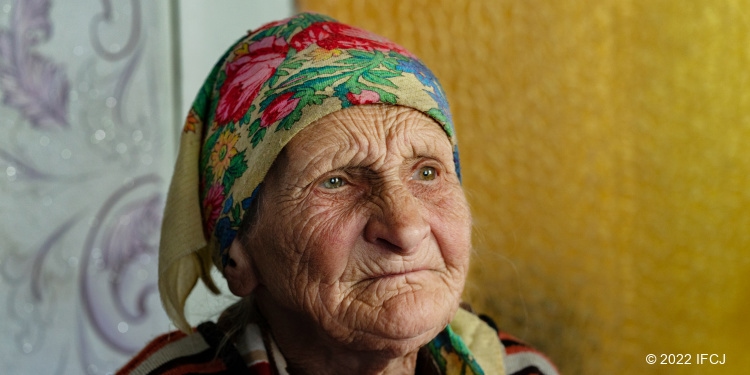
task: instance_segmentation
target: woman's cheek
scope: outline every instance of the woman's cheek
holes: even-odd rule
[[[430,223],[433,233],[436,237],[447,266],[464,268],[468,267],[468,261],[471,249],[471,216],[467,201],[460,187],[456,187],[434,192],[427,204]]]
[[[350,254],[358,237],[357,228],[359,224],[357,210],[349,200],[335,199],[322,199],[318,197],[308,202],[308,208],[302,211],[302,217],[298,218],[303,223],[303,227],[297,232],[305,243],[300,245],[304,247],[304,256],[308,261],[310,277],[316,281],[333,282],[343,273],[350,258]]]

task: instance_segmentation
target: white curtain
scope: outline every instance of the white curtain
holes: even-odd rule
[[[173,329],[162,311],[156,288],[157,247],[165,194],[174,160],[176,139],[185,109],[216,58],[247,29],[291,14],[291,1],[186,1],[36,0],[0,0],[0,225],[0,371],[4,374],[101,374],[113,372],[155,335]],[[193,316],[195,320],[210,318],[222,306],[218,304]]]

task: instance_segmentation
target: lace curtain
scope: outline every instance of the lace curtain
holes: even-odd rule
[[[157,248],[165,195],[174,161],[176,138],[182,118],[179,87],[195,91],[222,50],[249,28],[292,11],[286,2],[257,1],[254,5],[265,8],[259,17],[237,1],[214,4],[214,18],[244,10],[233,26],[218,28],[204,15],[195,24],[185,23],[183,28],[212,27],[220,37],[204,36],[217,44],[202,42],[184,46],[183,52],[208,55],[199,67],[175,57],[180,38],[172,33],[179,10],[188,12],[197,1],[174,2],[164,1],[56,0],[0,0],[0,193],[0,367],[3,374],[100,374],[112,372],[157,334],[173,329],[161,308],[156,285]],[[189,76],[180,81],[178,72],[186,71]]]

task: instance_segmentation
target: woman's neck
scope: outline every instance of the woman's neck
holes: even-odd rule
[[[318,356],[309,352],[302,354],[297,361],[294,355],[284,355],[287,362],[287,370],[290,375],[321,375],[344,374],[360,374],[373,375],[378,374],[387,375],[415,375],[417,352],[411,353],[407,356],[395,358],[377,358],[366,354],[357,356],[353,356],[349,353],[339,354],[325,353],[324,356]]]
[[[275,342],[282,354],[287,364],[287,372],[292,375],[373,374],[391,374],[395,375],[408,374],[415,374],[419,346],[400,354],[385,350],[352,350],[350,345],[346,345],[331,339],[317,328],[316,324],[284,309],[270,309],[259,304],[258,307],[267,324],[265,328],[269,330]]]

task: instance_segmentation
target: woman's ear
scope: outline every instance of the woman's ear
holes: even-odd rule
[[[230,291],[234,294],[240,297],[245,297],[251,294],[258,285],[258,277],[255,266],[252,261],[244,246],[239,238],[235,238],[230,246],[229,253],[229,260],[227,264],[224,268],[224,275],[227,281]]]

